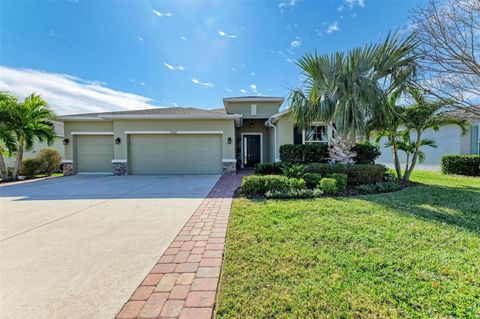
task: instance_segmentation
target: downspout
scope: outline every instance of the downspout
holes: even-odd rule
[[[276,162],[280,161],[279,160],[277,156],[277,129],[276,125],[274,125],[271,121],[271,117],[267,122],[267,126],[269,127],[273,127],[274,129],[274,161]]]

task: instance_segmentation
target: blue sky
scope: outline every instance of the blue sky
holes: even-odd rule
[[[372,1],[364,0],[312,1],[234,1],[214,2],[192,1],[163,1],[159,2],[141,1],[81,1],[13,1],[1,3],[1,26],[0,87],[23,96],[34,90],[43,95],[59,114],[93,111],[136,108],[154,106],[192,106],[206,108],[222,107],[222,97],[249,95],[288,96],[289,90],[300,85],[300,72],[294,61],[307,52],[329,53],[339,50],[345,50],[381,39],[392,29],[408,30],[408,11],[424,1]]]

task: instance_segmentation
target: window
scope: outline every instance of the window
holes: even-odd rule
[[[328,136],[327,127],[322,125],[317,125],[319,126],[312,126],[304,132],[304,143],[328,142]]]
[[[257,105],[253,104],[251,106],[251,115],[257,115]]]

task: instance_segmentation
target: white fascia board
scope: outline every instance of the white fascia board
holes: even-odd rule
[[[59,119],[57,120],[64,121],[103,121],[105,120],[96,116],[70,116],[61,116],[57,118]]]
[[[114,132],[103,132],[99,131],[99,132],[86,131],[84,132],[70,132],[71,135],[114,135]]]
[[[235,98],[223,98],[223,101],[226,102],[279,102],[283,103],[284,99],[285,98],[279,97],[247,97],[245,98],[239,97]]]
[[[205,120],[228,119],[237,119],[241,118],[241,114],[226,114],[224,115],[219,115],[215,116],[209,115],[104,115],[98,116],[104,119],[116,119],[120,120],[125,119],[161,119],[196,120]]]

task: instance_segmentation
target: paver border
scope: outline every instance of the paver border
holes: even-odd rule
[[[176,318],[187,319],[191,318],[200,319],[211,319],[213,315],[218,288],[226,238],[228,223],[234,191],[238,188],[245,173],[231,176],[222,176],[192,215],[149,273],[122,308],[115,318],[119,319]]]

